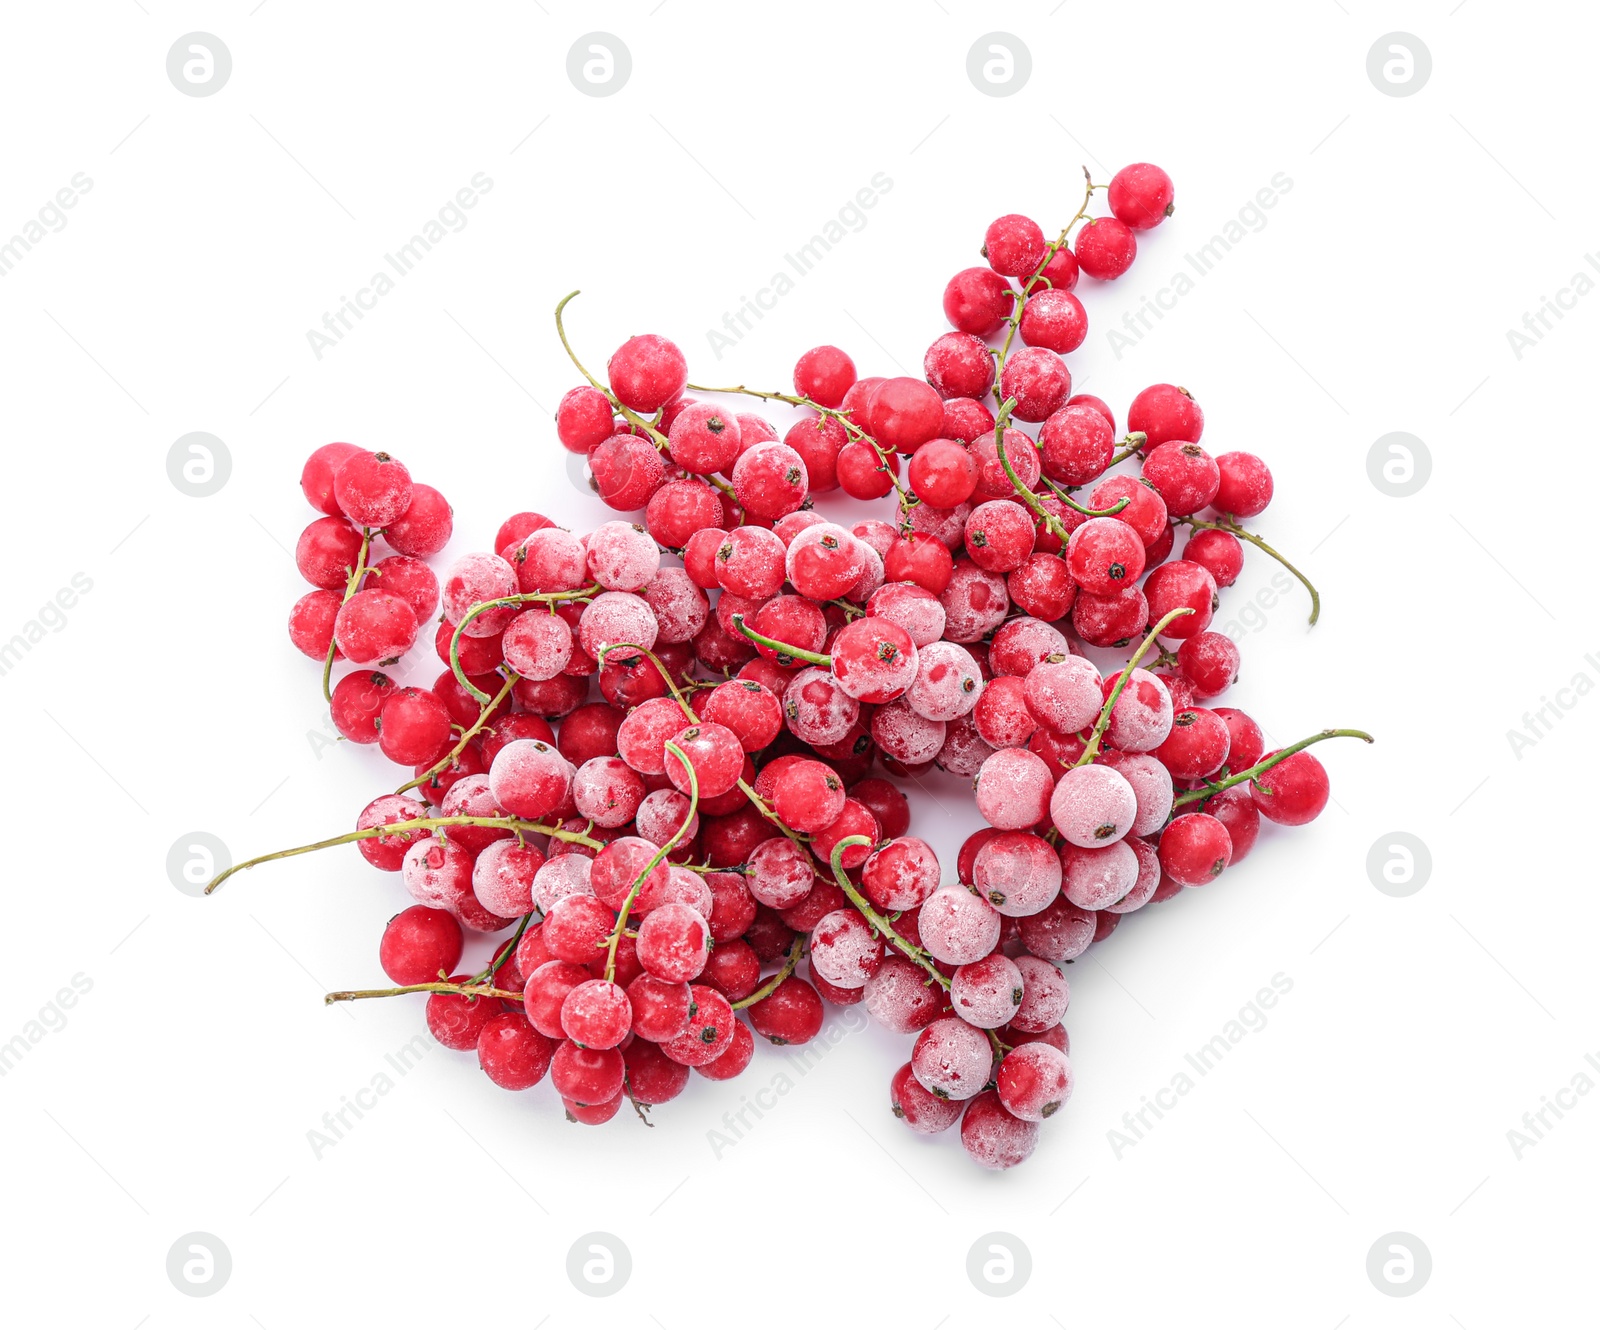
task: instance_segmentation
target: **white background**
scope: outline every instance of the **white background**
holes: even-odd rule
[[[1595,486],[1594,299],[1517,358],[1505,333],[1582,269],[1594,232],[1592,15],[1484,0],[1207,7],[1169,3],[617,4],[340,5],[103,1],[9,8],[0,64],[6,147],[0,237],[20,228],[78,171],[94,187],[0,282],[9,567],[0,589],[0,640],[82,572],[94,587],[0,682],[11,786],[0,1042],[25,1029],[77,973],[93,987],[0,1081],[7,1160],[0,1248],[13,1318],[93,1326],[626,1325],[766,1320],[919,1326],[1164,1324],[1499,1326],[1586,1315],[1600,1100],[1587,1096],[1519,1159],[1506,1135],[1600,1050],[1593,985],[1592,743],[1600,704],[1586,697],[1519,759],[1506,733],[1579,672],[1599,680],[1585,500]],[[204,901],[173,889],[168,848],[201,829],[241,857],[339,832],[395,776],[375,752],[326,745],[315,668],[286,643],[304,454],[331,438],[391,449],[456,506],[455,552],[485,547],[503,516],[533,506],[580,528],[605,512],[573,487],[548,412],[575,378],[552,333],[555,300],[581,286],[568,325],[593,368],[630,332],[674,335],[702,377],[784,386],[796,354],[819,340],[849,348],[864,373],[917,372],[948,275],[969,264],[993,215],[1026,211],[1053,233],[1078,205],[1080,162],[1102,179],[1132,160],[1159,161],[1176,178],[1178,209],[1115,285],[1082,285],[1093,328],[1072,372],[1118,410],[1147,382],[1183,382],[1205,404],[1207,446],[1259,450],[1275,471],[1279,496],[1255,526],[1309,570],[1325,596],[1315,630],[1296,589],[1241,635],[1246,674],[1231,695],[1282,743],[1332,724],[1369,728],[1380,743],[1323,747],[1337,802],[1310,828],[1272,831],[1219,883],[1138,915],[1071,971],[1075,1095],[1023,1169],[985,1175],[948,1139],[916,1139],[887,1113],[887,1082],[908,1044],[833,1013],[839,1041],[740,1142],[716,1155],[706,1133],[787,1065],[768,1047],[736,1083],[693,1082],[647,1131],[627,1113],[597,1131],[567,1124],[547,1084],[521,1097],[494,1088],[466,1056],[436,1048],[319,1160],[306,1136],[421,1028],[420,1002],[324,1009],[325,989],[381,982],[375,943],[404,891],[349,849],[256,870]],[[478,171],[494,181],[479,205],[340,345],[316,359],[305,336]],[[851,235],[719,363],[705,336],[879,171],[894,187]],[[1281,172],[1293,189],[1156,328],[1118,358],[1105,334]],[[1119,1159],[1107,1136],[1279,972],[1293,990],[1167,1117]],[[973,1240],[999,1229],[1029,1247],[1033,1276],[1008,1303],[983,1298],[964,1273]],[[614,1298],[581,1297],[564,1273],[572,1241],[600,1229],[627,1244],[634,1273]],[[1001,28],[1029,45],[1032,79],[1013,97],[980,96],[964,72],[973,40]],[[634,71],[615,97],[580,96],[564,72],[568,47],[593,29],[622,37]],[[186,1299],[164,1273],[173,1240],[198,1229],[227,1244],[234,1273],[215,1297]],[[164,72],[168,47],[198,29],[228,44],[233,75],[214,97],[180,96]],[[1364,1270],[1374,1240],[1399,1229],[1427,1244],[1434,1272],[1415,1297],[1384,1297]],[[1365,73],[1368,48],[1398,29],[1432,50],[1432,79],[1414,97],[1381,96]],[[226,442],[233,474],[214,497],[188,498],[167,480],[168,448],[196,429]],[[1373,440],[1400,429],[1426,442],[1433,475],[1412,498],[1387,497],[1367,477]],[[1368,849],[1397,829],[1430,847],[1432,878],[1403,900],[1373,888]],[[912,825],[948,857],[978,818],[956,782],[928,786]],[[1233,620],[1272,579],[1256,556],[1219,617]]]

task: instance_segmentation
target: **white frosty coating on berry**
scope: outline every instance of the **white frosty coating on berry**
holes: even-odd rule
[[[911,1034],[922,1028],[930,1008],[936,1008],[940,1001],[936,988],[929,985],[927,975],[921,968],[902,956],[891,954],[884,959],[877,972],[867,981],[863,991],[863,1005],[871,1018],[890,1031],[899,1034]]]
[[[871,720],[871,735],[884,754],[910,766],[935,760],[945,743],[946,727],[943,722],[930,720],[912,711],[904,699],[898,699],[878,708]]]
[[[830,645],[833,675],[838,685],[857,700],[877,705],[899,698],[917,679],[919,668],[919,652],[908,633],[893,622],[863,617],[841,628]]]
[[[507,744],[496,754],[489,771],[489,785],[496,805],[514,817],[539,819],[565,804],[576,769],[555,747],[536,739],[519,739]]]
[[[833,743],[843,738],[859,718],[860,706],[841,689],[827,670],[812,666],[797,673],[785,691],[783,700],[786,725],[803,742],[815,745]]]
[[[973,782],[978,810],[990,824],[1002,830],[1018,830],[1033,826],[1043,819],[1049,810],[1053,780],[1048,764],[1036,754],[1025,748],[1002,748],[986,760]]]
[[[981,671],[971,652],[954,641],[936,641],[918,650],[918,668],[915,680],[907,690],[904,701],[917,714],[929,720],[949,722],[966,715],[976,706],[984,686]]]
[[[947,885],[936,890],[922,906],[918,916],[918,928],[924,948],[938,960],[959,965],[978,960],[995,949],[1000,937],[1001,917],[988,903],[960,885]]]
[[[618,753],[634,770],[647,775],[662,775],[665,771],[665,742],[684,729],[684,713],[672,698],[652,698],[634,708],[620,724],[617,737]]]
[[[543,855],[520,845],[514,838],[493,841],[480,852],[473,866],[472,877],[473,891],[480,903],[493,914],[507,918],[516,918],[531,911],[533,885],[538,869],[543,866]]]
[[[709,601],[703,590],[696,586],[683,569],[672,568],[659,571],[640,593],[656,617],[658,628],[657,641],[664,643],[687,643],[705,626],[710,614]]]
[[[586,761],[576,769],[572,783],[572,796],[579,815],[607,829],[623,826],[632,820],[646,790],[642,778],[616,756],[597,756]]]
[[[1131,831],[1134,836],[1151,835],[1166,824],[1172,808],[1174,793],[1171,775],[1163,764],[1155,757],[1145,753],[1113,752],[1104,755],[1104,762],[1122,775],[1130,784],[1138,804]]]
[[[1103,706],[1104,699],[1101,675],[1092,663],[1080,656],[1070,656],[1064,661],[1042,663],[1034,667],[1025,678],[1025,701],[1037,721],[1058,734],[1074,734],[1093,724]]]
[[[870,855],[863,867],[862,873],[864,889],[878,908],[896,912],[916,908],[937,888],[940,868],[936,853],[926,842],[917,837],[903,836],[888,842]]]
[[[994,836],[980,848],[973,862],[973,884],[981,895],[1002,915],[1020,918],[1034,915],[1045,909],[1058,895],[1062,879],[1061,863],[1054,849],[1040,837],[1016,830]]]
[[[645,586],[656,574],[660,567],[660,551],[654,540],[641,527],[625,521],[615,520],[601,524],[589,537],[587,543],[587,567],[593,580],[607,590],[634,592]]]
[[[1171,730],[1173,722],[1172,699],[1164,683],[1154,674],[1141,668],[1135,670],[1113,709],[1105,738],[1110,745],[1126,752],[1149,752],[1164,742]]]
[[[636,951],[641,964],[647,972],[671,982],[694,980],[702,971],[709,953],[710,930],[699,912],[684,903],[664,904],[649,913],[641,922],[636,940]]]
[[[1023,987],[1022,975],[1015,963],[1001,953],[996,953],[977,962],[959,967],[951,980],[950,999],[958,1017],[983,1030],[996,1029],[1010,1021],[1020,1005]]]
[[[764,442],[745,450],[735,463],[731,477],[737,501],[755,516],[776,518],[799,508],[809,488],[809,477],[803,460],[795,450],[780,442]],[[782,477],[781,490],[773,481]]]
[[[1024,986],[1023,1001],[1011,1023],[1014,1028],[1025,1033],[1043,1033],[1060,1023],[1068,1008],[1070,1000],[1070,987],[1066,976],[1053,964],[1041,958],[1025,955],[1014,958],[1023,978]]]
[[[851,527],[851,533],[876,552],[881,558],[885,558],[899,536],[894,526],[880,519],[864,519]]]
[[[570,661],[573,650],[573,636],[570,626],[560,616],[541,606],[518,613],[504,632],[502,651],[504,662],[521,677],[537,681],[548,680],[561,673]]]
[[[1139,909],[1149,901],[1159,886],[1161,878],[1161,869],[1157,849],[1146,841],[1137,837],[1130,837],[1124,843],[1132,848],[1139,862],[1138,876],[1134,885],[1122,899],[1106,907],[1111,913],[1118,914],[1130,913]]]
[[[600,594],[583,610],[579,625],[579,643],[592,658],[599,660],[603,651],[612,645],[630,643],[648,650],[656,643],[658,632],[656,617],[649,604],[642,598],[630,593],[607,591]]]
[[[1009,674],[1024,677],[1049,655],[1069,655],[1067,638],[1052,625],[1032,617],[1026,616],[1008,620],[996,633],[990,646],[990,662],[997,675]]]
[[[968,1156],[981,1166],[993,1170],[1013,1168],[1030,1157],[1037,1145],[1040,1132],[1040,1124],[1019,1119],[1004,1109],[997,1097],[983,1096],[974,1100],[963,1116],[960,1132],[962,1145]]]
[[[1038,1122],[1053,1114],[1070,1098],[1074,1084],[1070,1059],[1052,1044],[1038,1041],[1014,1048],[1003,1060],[997,1074],[997,1092],[1003,1106],[1015,1116],[1030,1122]]]
[[[533,881],[533,899],[543,913],[548,913],[558,900],[575,895],[594,895],[590,880],[593,861],[584,855],[566,854],[547,861],[537,872]]]
[[[433,908],[455,911],[471,891],[473,855],[457,842],[429,838],[413,844],[406,852],[401,869],[402,880],[413,898],[420,904]]]
[[[519,580],[526,592],[553,593],[579,589],[587,583],[587,546],[581,538],[562,528],[546,527],[533,532],[521,543]]]
[[[913,583],[888,583],[874,592],[866,605],[868,617],[882,617],[898,624],[906,630],[919,650],[941,639],[945,624],[945,611],[938,598],[924,588]]]
[[[866,569],[868,547],[843,527],[828,521],[804,529],[789,542],[785,556],[785,574],[798,592],[816,599],[831,599],[841,595],[855,585]]]
[[[822,515],[811,509],[803,509],[784,516],[774,523],[773,530],[786,547],[803,529],[827,521]]]
[[[1068,769],[1057,785],[1050,801],[1050,814],[1055,827],[1067,841],[1076,846],[1094,848],[1119,840],[1132,829],[1137,811],[1137,799],[1132,786],[1122,775],[1108,766],[1089,765]]]
[[[757,901],[774,909],[787,909],[805,898],[811,891],[816,879],[810,858],[805,851],[786,838],[780,837],[761,842],[748,856],[747,888]]]
[[[809,945],[809,957],[813,970],[826,982],[837,987],[849,989],[862,987],[881,964],[882,942],[870,930],[861,915],[853,909],[840,909],[825,915],[813,929]]]
[[[970,714],[946,725],[946,742],[935,761],[942,770],[959,777],[974,777],[989,757],[996,750],[984,740],[978,732],[973,718]]]
[[[999,574],[986,572],[969,562],[962,561],[957,563],[940,601],[946,612],[945,636],[948,641],[960,643],[976,642],[1002,623],[1010,604],[1005,578]]]
[[[1054,961],[1072,960],[1082,954],[1092,944],[1097,925],[1096,914],[1058,897],[1040,914],[1022,919],[1018,925],[1024,946],[1035,956]]]
[[[687,796],[675,789],[658,789],[647,794],[637,810],[634,823],[640,837],[660,847],[678,831],[690,809],[690,802]],[[698,811],[691,818],[688,830],[684,834],[684,841],[692,840],[698,833],[700,824]]]
[[[486,553],[469,553],[456,560],[441,583],[441,594],[447,619],[458,625],[466,613],[476,604],[513,595],[518,591],[517,575],[511,565],[497,555]],[[479,637],[492,636],[502,631],[518,610],[513,606],[484,611],[462,630],[464,636]]]
[[[938,509],[922,503],[916,505],[910,510],[909,521],[912,530],[927,533],[937,539],[953,552],[963,546],[965,524],[974,506],[969,500],[951,509]]]
[[[1062,849],[1064,871],[1063,892],[1068,900],[1084,909],[1101,910],[1124,897],[1135,885],[1139,872],[1139,859],[1127,843],[1119,841],[1095,850],[1066,844]]]
[[[649,884],[640,891],[634,902],[633,912],[642,916],[663,905],[676,903],[689,906],[704,918],[709,920],[714,900],[712,892],[701,876],[679,865],[669,865],[664,886],[657,890],[652,890]]]
[[[953,1017],[943,1017],[933,1022],[918,1037],[913,1049],[912,1062],[914,1076],[925,1089],[943,1098],[958,1100],[968,1099],[977,1094],[988,1080],[993,1063],[991,1047],[984,1033],[972,1025]]]
[[[870,598],[884,583],[885,574],[882,556],[871,546],[860,541],[865,557],[865,567],[861,577],[849,590],[845,592],[842,598],[856,605],[865,605]]]

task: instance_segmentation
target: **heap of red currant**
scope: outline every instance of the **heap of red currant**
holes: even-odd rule
[[[1208,627],[1250,544],[1282,559],[1241,523],[1268,508],[1274,478],[1255,454],[1207,450],[1201,406],[1186,389],[1157,383],[1133,397],[1120,439],[1108,404],[1074,392],[1066,360],[1088,331],[1078,280],[1114,280],[1134,261],[1138,236],[1173,212],[1167,173],[1141,163],[1096,186],[1054,242],[1027,216],[998,217],[983,236],[984,265],[959,271],[943,290],[950,325],[926,350],[925,379],[862,377],[845,351],[819,345],[798,358],[791,393],[691,386],[682,350],[662,335],[633,336],[612,354],[603,384],[572,353],[558,305],[557,332],[586,381],[560,401],[555,430],[563,447],[586,456],[595,492],[623,517],[580,535],[533,511],[508,516],[487,549],[429,568],[453,534],[450,505],[387,453],[328,443],[306,461],[301,488],[320,515],[300,537],[296,564],[313,587],[290,612],[291,641],[320,663],[334,725],[351,743],[375,745],[410,777],[360,810],[354,831],[243,865],[353,841],[372,867],[397,874],[413,901],[383,928],[378,960],[395,988],[329,994],[329,1001],[425,993],[427,1028],[510,1091],[549,1079],[573,1121],[596,1124],[676,1098],[694,1073],[719,1081],[744,1071],[760,1038],[793,1046],[817,1036],[829,1005],[862,1004],[876,1023],[915,1041],[888,1085],[891,1111],[918,1134],[955,1128],[971,1158],[991,1169],[1019,1164],[1072,1091],[1063,968],[1136,910],[1212,880],[1251,851],[1262,820],[1297,826],[1329,801],[1328,774],[1308,746],[1351,730],[1327,730],[1270,754],[1252,717],[1216,702],[1239,674],[1239,647]],[[987,826],[942,870],[895,782],[937,767],[970,780]],[[385,672],[431,625],[442,670],[430,687],[404,686]],[[893,512],[844,525],[814,511],[812,498],[837,490],[859,501],[894,499]],[[734,394],[787,404],[795,412],[785,431],[729,403]],[[486,962],[462,968],[466,933],[495,939]],[[1112,215],[1088,216],[1100,190]]]

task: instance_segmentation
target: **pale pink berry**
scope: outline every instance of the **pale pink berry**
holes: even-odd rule
[[[996,1092],[1002,1105],[1017,1118],[1030,1122],[1041,1122],[1055,1114],[1069,1100],[1073,1087],[1073,1073],[1068,1057],[1050,1044],[1041,1041],[1017,1046],[1003,1058],[996,1074]]]
[[[562,673],[572,658],[574,641],[571,628],[563,618],[540,606],[517,614],[505,630],[502,640],[502,652],[505,663],[521,677],[538,681],[548,680]]]
[[[963,886],[947,884],[934,892],[923,905],[918,915],[918,927],[923,947],[938,960],[957,965],[976,961],[994,950],[999,941],[1001,929],[1001,917],[988,903]]]
[[[958,967],[951,981],[950,1000],[957,1015],[966,1022],[985,1030],[997,1029],[1011,1020],[1020,1006],[1024,991],[1021,972],[1013,961],[999,951],[974,962]]]
[[[809,949],[810,962],[815,973],[826,982],[840,988],[853,989],[863,987],[882,964],[884,944],[855,909],[847,908],[830,912],[817,922],[811,934]]]
[[[1014,958],[1023,979],[1024,991],[1022,1003],[1010,1023],[1014,1029],[1027,1033],[1043,1033],[1060,1023],[1069,1005],[1070,987],[1064,974],[1053,964],[1041,958],[1025,955]]]
[[[993,1063],[991,1047],[985,1034],[977,1028],[955,1017],[946,1017],[935,1021],[918,1036],[912,1054],[913,1074],[923,1087],[941,1099],[966,1100],[979,1093],[989,1078]]]
[[[1138,857],[1129,845],[1121,840],[1098,848],[1084,848],[1068,843],[1062,845],[1063,893],[1070,902],[1088,910],[1102,910],[1123,898],[1137,882],[1139,871]]]
[[[1019,830],[1037,825],[1049,815],[1054,782],[1048,764],[1036,754],[1025,748],[1001,748],[985,761],[974,780],[975,797],[979,811],[990,824],[1002,830]]]
[[[516,595],[519,590],[517,574],[506,560],[489,553],[471,553],[463,556],[450,567],[441,585],[441,596],[446,617],[451,623],[461,624],[465,616],[475,605]],[[510,605],[484,611],[465,624],[461,632],[467,637],[490,637],[501,633],[519,612],[520,606]]]
[[[918,649],[917,676],[905,694],[906,705],[928,720],[949,722],[966,715],[976,706],[984,686],[982,674],[970,650],[952,641],[936,641]]]
[[[1052,821],[1065,840],[1075,846],[1094,848],[1120,840],[1131,830],[1137,814],[1137,798],[1129,781],[1110,766],[1092,765],[1071,768],[1062,776],[1051,797],[1049,809]]]
[[[1036,914],[1045,909],[1059,894],[1062,878],[1061,862],[1055,850],[1040,837],[1024,831],[1006,831],[994,836],[980,848],[973,862],[973,886],[1002,915],[1019,918]]]
[[[641,597],[626,592],[607,591],[600,594],[585,608],[580,619],[578,632],[579,644],[595,660],[601,660],[605,651],[614,645],[629,644],[648,650],[656,644],[658,629],[656,618],[648,603]]]
[[[653,538],[639,525],[618,520],[601,524],[587,539],[587,567],[592,580],[606,590],[633,592],[645,586],[656,574],[660,566],[660,551]]]

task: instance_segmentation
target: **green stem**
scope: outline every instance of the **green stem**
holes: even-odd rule
[[[570,359],[591,385],[604,394],[612,404],[614,410],[621,414],[632,424],[646,431],[658,450],[665,451],[668,445],[667,437],[653,423],[622,404],[606,385],[601,384],[587,369],[575,354],[564,329],[563,317],[564,309],[570,301],[581,293],[575,289],[559,302],[555,311],[555,320],[559,338]]]
[[[1164,629],[1177,618],[1195,613],[1191,608],[1183,607],[1170,611],[1153,627],[1120,673],[1116,684],[1107,698],[1095,723],[1092,734],[1083,754],[1073,766],[1083,766],[1092,762],[1099,751],[1102,738],[1109,725],[1112,712],[1134,671]]]
[[[475,984],[492,982],[492,977],[515,952],[520,941],[533,916],[531,911],[521,917],[513,934],[491,958],[485,967],[471,980]]]
[[[417,830],[432,830],[453,826],[469,826],[541,834],[600,851],[605,845],[581,833],[567,831],[561,827],[509,817],[486,817],[463,815],[443,815],[410,819],[357,830],[310,844],[261,855],[228,868],[212,879],[205,889],[207,896],[234,874],[267,862],[300,855],[358,841]]]
[[[363,536],[356,564],[349,574],[341,605],[348,602],[359,588],[367,571],[366,561],[373,533],[370,528],[363,528]],[[330,643],[327,651],[322,674],[322,690],[325,701],[331,702],[331,672],[336,657],[337,645],[330,637]]]
[[[805,935],[797,933],[791,945],[784,964],[781,969],[745,998],[730,1003],[734,1010],[740,1010],[751,1006],[769,996],[788,978],[792,975],[800,959],[804,947]]]
[[[689,384],[687,388],[692,391],[722,394],[751,396],[763,401],[774,400],[781,401],[796,407],[809,409],[821,416],[835,420],[845,429],[848,441],[865,443],[872,448],[879,460],[879,468],[888,476],[894,489],[898,492],[901,511],[905,512],[921,501],[907,490],[890,467],[888,459],[893,450],[886,449],[851,419],[849,412],[823,406],[809,396],[751,389],[744,385],[717,387]]]
[[[324,1000],[328,1006],[336,1002],[380,998],[416,993],[447,993],[475,997],[488,997],[520,1002],[525,1001],[522,993],[497,988],[490,985],[473,983],[432,982],[384,989],[341,991],[326,994]]]
[[[1002,405],[996,424],[995,438],[997,455],[1006,474],[1024,503],[1046,524],[1048,530],[1065,546],[1070,536],[1063,523],[1043,506],[1038,496],[1027,488],[1016,473],[1004,446],[1004,432],[1016,399],[1010,398]],[[1088,517],[1109,517],[1121,512],[1130,502],[1129,498],[1121,498],[1110,508],[1103,510],[1090,509],[1079,504],[1052,483],[1051,488],[1059,500],[1072,509]]]
[[[597,583],[579,589],[556,593],[522,593],[475,604],[464,614],[452,633],[449,648],[449,663],[459,684],[482,705],[490,702],[490,695],[477,688],[466,675],[459,658],[460,640],[467,625],[490,609],[536,603],[551,605],[560,602],[587,600],[601,591]]]
[[[1087,189],[1078,211],[1062,230],[1055,241],[1048,246],[1043,259],[1014,299],[1014,308],[1007,321],[1006,333],[996,359],[993,393],[996,401],[1000,401],[1002,396],[1000,380],[1005,367],[1011,345],[1017,331],[1026,301],[1036,284],[1041,280],[1044,269],[1059,250],[1065,245],[1074,226],[1085,218],[1095,187],[1087,167],[1082,167]]]
[[[1142,450],[1147,442],[1147,435],[1141,431],[1132,431],[1124,437],[1123,442],[1126,445],[1123,450],[1115,453],[1109,465],[1114,466],[1131,457],[1142,454]]]
[[[845,850],[856,845],[872,846],[874,841],[865,836],[850,836],[839,841],[833,849],[830,862],[836,882],[845,895],[863,915],[898,951],[925,971],[945,990],[949,989],[950,981],[935,967],[925,951],[912,945],[900,936],[882,915],[877,912],[849,879],[842,866],[842,855]]]
[[[447,755],[426,772],[398,788],[394,793],[401,794],[421,786],[446,769],[458,758],[472,739],[481,732],[490,717],[509,695],[519,676],[514,672],[510,672],[498,694],[494,698],[481,704],[479,716],[472,726],[463,733],[459,741]]]
[[[745,624],[743,615],[735,613],[730,618],[736,629],[754,643],[764,646],[777,653],[777,662],[781,667],[801,660],[823,668],[831,668],[832,660],[829,656],[778,641],[755,631]]]
[[[1282,555],[1260,537],[1245,529],[1234,519],[1226,517],[1214,522],[1192,517],[1174,519],[1194,529],[1218,530],[1226,532],[1257,547],[1277,561],[1305,586],[1311,597],[1312,605],[1309,623],[1315,626],[1320,614],[1320,595],[1311,581]]]
[[[628,919],[634,900],[648,878],[682,840],[696,816],[699,795],[697,774],[683,750],[672,741],[666,741],[664,749],[679,760],[687,774],[690,785],[690,807],[684,821],[652,857],[630,888],[618,912],[617,919],[608,941],[604,977],[607,982],[614,982],[618,946],[626,928]]]
[[[1208,783],[1204,788],[1179,794],[1173,800],[1173,809],[1193,802],[1206,800],[1231,787],[1251,780],[1293,755],[1316,743],[1335,737],[1351,737],[1358,738],[1369,744],[1376,742],[1371,734],[1355,729],[1326,729],[1281,750],[1244,771],[1230,775],[1222,781]]]

